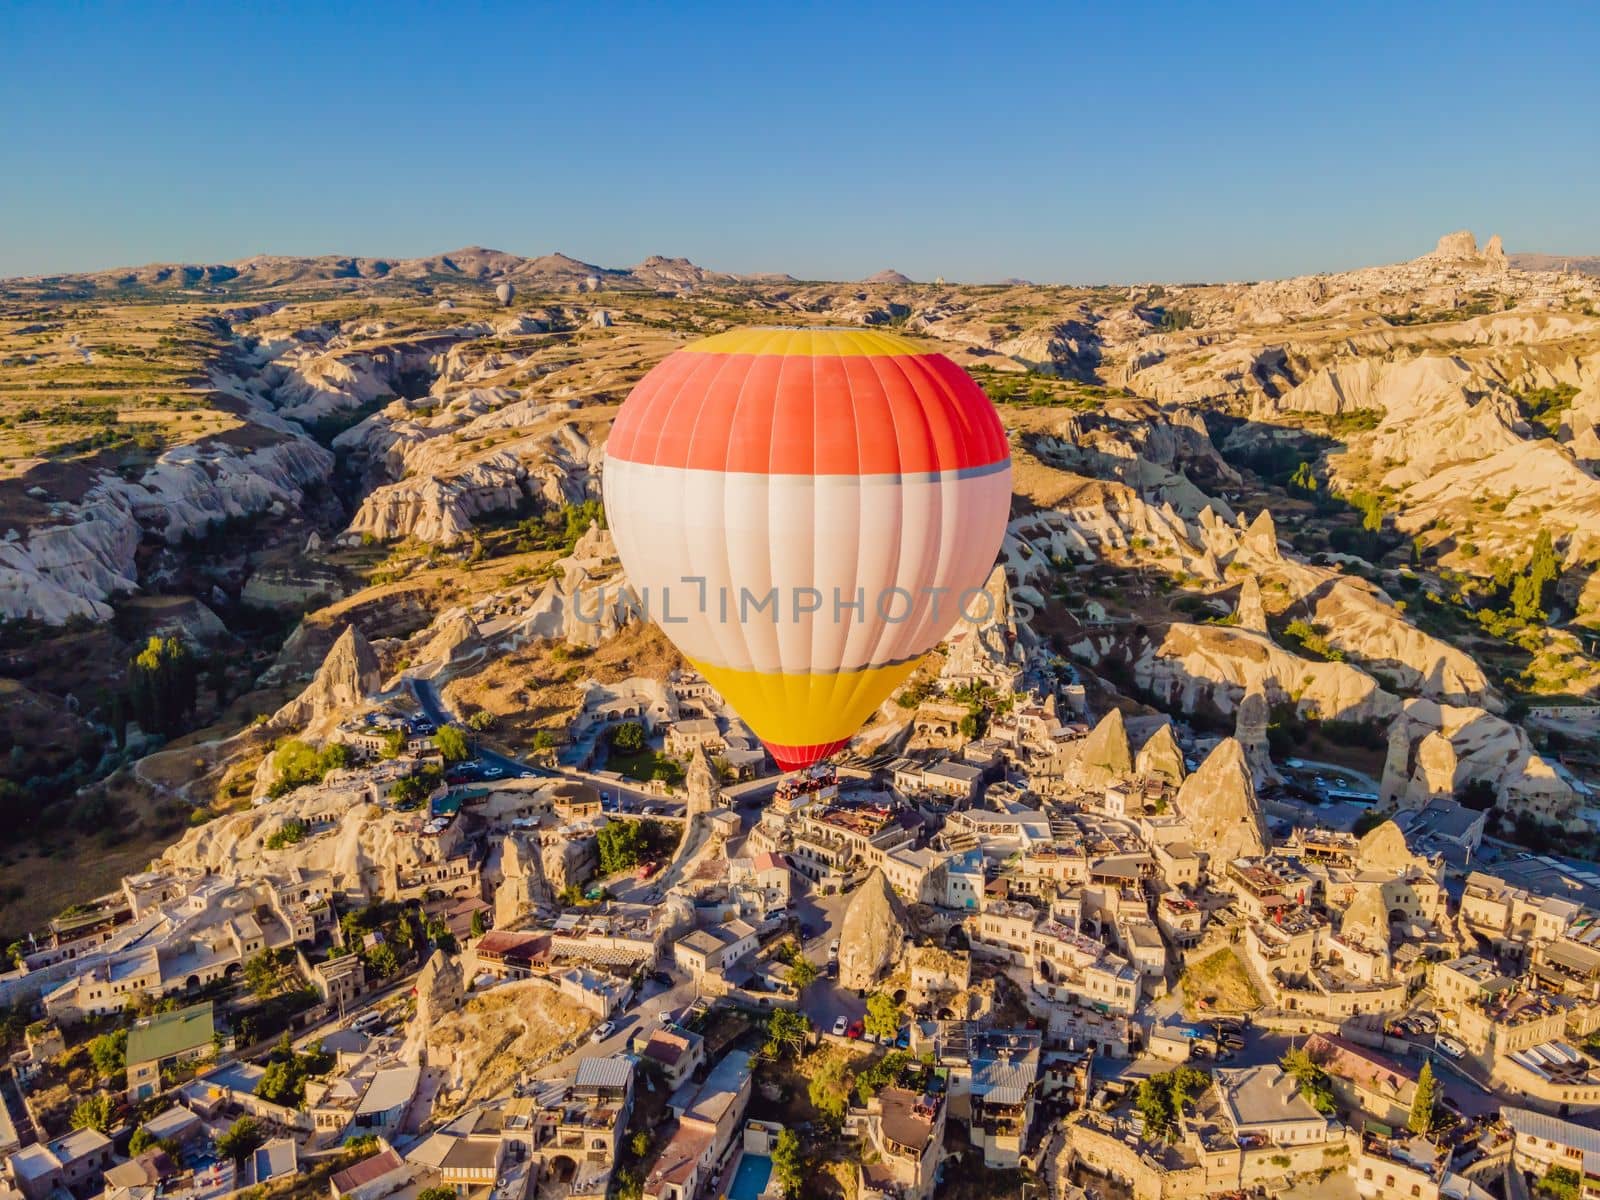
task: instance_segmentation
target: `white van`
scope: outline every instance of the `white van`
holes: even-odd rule
[[[1435,1048],[1452,1059],[1458,1059],[1466,1053],[1466,1048],[1453,1038],[1441,1034],[1435,1037]]]

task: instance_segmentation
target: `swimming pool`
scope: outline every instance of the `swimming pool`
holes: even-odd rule
[[[728,1192],[728,1200],[758,1200],[766,1190],[772,1171],[771,1157],[746,1152],[742,1155]]]

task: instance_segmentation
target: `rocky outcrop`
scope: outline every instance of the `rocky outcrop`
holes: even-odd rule
[[[362,705],[369,696],[380,690],[382,682],[380,666],[376,655],[368,641],[355,626],[351,624],[336,640],[310,684],[293,700],[278,710],[271,720],[273,726],[284,729],[314,729],[336,721]]]
[[[880,868],[874,868],[852,898],[844,914],[840,938],[839,981],[841,988],[858,989],[871,987],[898,962],[906,937],[907,920],[904,910]]]
[[[1080,744],[1076,759],[1068,771],[1069,777],[1081,787],[1091,790],[1098,790],[1115,781],[1129,776],[1134,769],[1124,717],[1119,709],[1111,708]]]
[[[1179,811],[1189,825],[1194,848],[1207,856],[1207,871],[1219,876],[1228,862],[1238,857],[1262,855],[1271,842],[1264,825],[1248,763],[1242,745],[1232,737],[1221,741],[1179,789],[1176,802]]]
[[[425,1030],[434,1028],[443,1017],[458,1010],[464,1001],[465,992],[463,974],[459,959],[446,953],[441,949],[436,949],[418,974],[414,987],[416,1002],[415,1018],[418,1028]]]
[[[691,818],[711,811],[720,804],[721,790],[719,778],[702,745],[696,744],[691,752],[685,780],[686,798],[686,815]]]
[[[1146,741],[1139,751],[1135,763],[1135,774],[1145,778],[1162,778],[1174,785],[1181,784],[1185,778],[1186,770],[1181,749],[1178,745],[1170,722],[1163,722]]]
[[[1249,575],[1241,586],[1235,611],[1236,623],[1240,628],[1264,634],[1269,630],[1262,600],[1260,585],[1255,575]]]
[[[1421,699],[1408,700],[1391,728],[1380,788],[1381,802],[1400,807],[1420,807],[1434,796],[1452,793],[1472,781],[1481,781],[1494,788],[1499,804],[1513,811],[1524,811],[1543,819],[1563,823],[1571,819],[1578,799],[1575,789],[1552,764],[1535,752],[1524,729],[1482,708],[1444,705]]]
[[[526,843],[520,834],[507,834],[501,843],[499,863],[501,880],[494,892],[493,927],[503,929],[514,928],[521,919],[536,908],[551,901],[551,890],[545,878],[539,847]]]
[[[1146,642],[1132,665],[1137,682],[1160,698],[1165,705],[1188,713],[1208,708],[1222,715],[1232,714],[1248,689],[1260,688],[1270,704],[1292,703],[1304,719],[1384,720],[1399,708],[1398,698],[1380,688],[1371,677],[1347,663],[1307,661],[1278,646],[1266,635],[1228,626],[1175,623],[1159,639]]]
[[[1393,821],[1383,821],[1361,837],[1357,851],[1357,862],[1363,871],[1379,873],[1401,874],[1417,865],[1419,860],[1408,848],[1404,835]]]
[[[1271,709],[1264,692],[1258,684],[1249,687],[1240,703],[1236,718],[1235,737],[1240,744],[1250,766],[1253,782],[1257,788],[1281,782],[1281,778],[1273,765],[1268,737],[1268,731],[1271,721]]]

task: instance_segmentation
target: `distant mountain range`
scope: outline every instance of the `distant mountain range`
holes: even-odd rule
[[[493,285],[508,282],[531,291],[575,291],[596,290],[678,291],[708,284],[757,283],[778,284],[799,282],[784,273],[737,274],[706,269],[685,258],[654,255],[629,268],[602,267],[558,252],[531,258],[475,245],[441,254],[414,258],[260,255],[222,264],[162,263],[92,272],[55,274],[0,279],[0,285],[41,285],[90,291],[214,289],[224,291],[385,281],[437,284],[455,281]],[[1534,271],[1571,271],[1600,276],[1600,256],[1570,256],[1517,252],[1506,257],[1512,268]],[[860,282],[878,285],[907,285],[914,281],[898,271],[885,268]],[[1021,284],[1023,280],[1009,279],[1004,283]]]
[[[1600,256],[1572,256],[1532,253],[1513,253],[1508,255],[1508,261],[1513,268],[1534,271],[1559,271],[1565,269],[1588,275],[1600,275]]]

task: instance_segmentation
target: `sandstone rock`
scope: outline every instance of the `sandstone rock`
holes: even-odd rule
[[[880,868],[874,868],[857,890],[845,911],[840,938],[839,981],[841,987],[849,989],[870,988],[898,962],[906,937],[907,916]]]
[[[1175,785],[1181,784],[1185,778],[1186,770],[1182,753],[1177,743],[1170,722],[1163,722],[1139,750],[1135,765],[1135,774],[1147,778],[1163,778]]]
[[[1392,821],[1384,821],[1363,835],[1358,845],[1357,860],[1362,870],[1374,872],[1401,873],[1416,865],[1419,860],[1410,851],[1399,827]]]
[[[1282,781],[1272,762],[1267,734],[1271,719],[1271,709],[1264,692],[1258,683],[1248,688],[1239,706],[1236,721],[1235,737],[1241,746],[1250,765],[1254,785],[1258,788]]]
[[[432,955],[419,973],[414,988],[417,1002],[415,1016],[417,1027],[425,1031],[434,1028],[444,1016],[460,1008],[464,1000],[464,980],[459,958],[447,954],[441,949],[435,949]]]
[[[377,657],[368,641],[355,626],[351,624],[336,640],[311,683],[299,695],[274,714],[270,724],[284,729],[302,729],[321,726],[343,718],[381,688],[381,672]]]
[[[721,786],[715,769],[711,763],[703,746],[697,744],[691,752],[686,774],[686,815],[691,818],[711,811],[720,804]]]
[[[1381,887],[1367,887],[1359,890],[1353,902],[1344,910],[1339,923],[1339,931],[1342,938],[1356,945],[1377,949],[1387,949],[1389,942],[1388,912]]]
[[[1475,238],[1470,230],[1461,230],[1441,236],[1431,256],[1443,259],[1475,259],[1480,256]]]
[[[1178,790],[1176,806],[1190,826],[1192,843],[1207,857],[1207,870],[1219,876],[1227,863],[1238,857],[1262,855],[1271,842],[1263,823],[1248,762],[1241,744],[1233,737],[1222,740]]]
[[[1080,744],[1077,756],[1069,774],[1081,787],[1092,790],[1099,789],[1114,781],[1128,777],[1132,773],[1133,765],[1124,717],[1119,709],[1112,707]]]
[[[1277,540],[1276,526],[1269,510],[1264,508],[1249,525],[1240,541],[1240,556],[1259,563],[1276,563],[1282,559]]]
[[[1190,713],[1207,707],[1223,715],[1231,714],[1252,684],[1260,687],[1270,703],[1295,702],[1298,714],[1314,719],[1383,720],[1399,709],[1399,699],[1380,688],[1371,677],[1347,663],[1309,661],[1280,648],[1266,635],[1228,626],[1173,623],[1159,640],[1145,643],[1133,664],[1136,681],[1168,705]]]
[[[527,845],[519,834],[507,834],[500,846],[500,865],[501,881],[495,889],[493,923],[496,929],[514,929],[520,920],[537,907],[550,902],[553,894],[545,878],[539,847]]]
[[[1267,620],[1263,605],[1260,586],[1256,576],[1250,574],[1245,580],[1241,587],[1235,612],[1237,617],[1237,625],[1241,628],[1265,634],[1268,630]]]

